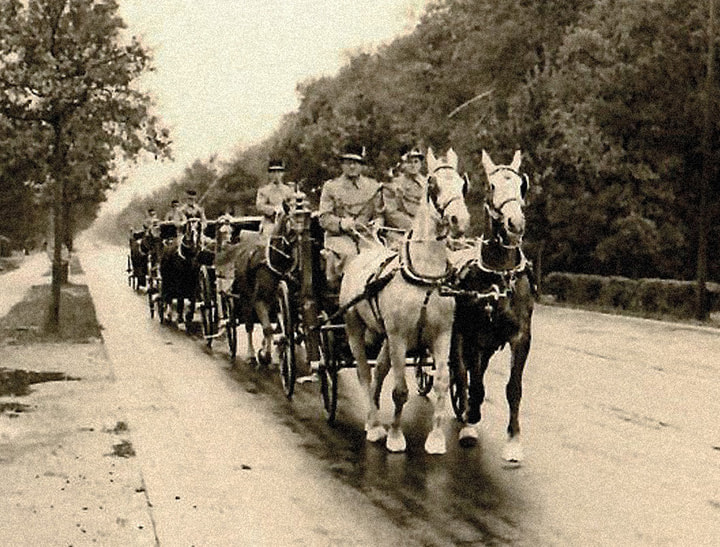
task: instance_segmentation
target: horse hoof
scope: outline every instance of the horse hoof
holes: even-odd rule
[[[258,363],[257,359],[253,356],[248,359],[248,363],[250,367],[255,369],[258,368]]]
[[[266,367],[270,365],[271,361],[271,354],[262,350],[259,350],[258,353],[257,360],[259,364]]]
[[[519,463],[523,460],[524,456],[522,446],[520,442],[519,438],[510,438],[506,443],[504,447],[502,456],[505,461],[511,463]]]
[[[375,425],[377,426],[372,426],[367,429],[366,440],[370,442],[378,442],[386,438],[388,434],[384,427],[381,425]]]
[[[445,437],[443,433],[440,429],[436,429],[431,431],[426,440],[425,445],[425,451],[429,454],[434,454],[441,455],[446,453],[446,441]]]
[[[391,452],[395,453],[404,452],[406,449],[406,442],[404,434],[399,430],[395,431],[391,429],[387,436],[386,443],[386,448]]]
[[[478,440],[478,429],[477,424],[468,424],[461,429],[459,433],[459,443],[461,446],[466,448],[473,447],[477,444]]]

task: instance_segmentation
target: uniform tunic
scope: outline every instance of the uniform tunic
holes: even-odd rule
[[[386,209],[384,214],[386,225],[392,227],[407,230],[411,229],[413,221],[420,203],[423,198],[427,177],[421,174],[411,176],[403,174],[394,178],[391,183],[386,186],[385,198],[385,205]]]
[[[185,219],[194,218],[199,218],[205,224],[206,220],[204,209],[202,206],[195,204],[186,204],[181,207],[181,210],[185,217]]]
[[[281,206],[284,201],[293,197],[294,193],[293,187],[288,184],[281,183],[277,184],[271,182],[259,188],[257,192],[256,201],[256,208],[263,216],[260,233],[269,234],[275,221],[276,212]]]
[[[381,213],[381,207],[380,184],[375,180],[361,175],[354,181],[344,175],[326,182],[321,193],[319,209],[319,218],[320,224],[325,230],[325,248],[335,254],[340,263],[328,264],[328,278],[333,278],[340,275],[346,259],[359,253],[354,236],[343,231],[341,224],[342,218],[348,218],[364,224],[379,217]]]
[[[165,221],[174,223],[179,225],[185,222],[185,215],[183,211],[180,207],[172,209],[167,213],[165,217]]]

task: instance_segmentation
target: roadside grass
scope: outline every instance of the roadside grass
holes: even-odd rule
[[[38,343],[63,342],[83,343],[101,339],[101,329],[97,321],[95,310],[87,285],[68,284],[62,286],[60,308],[60,333],[54,334],[47,331],[47,321],[51,298],[50,285],[36,285],[29,290],[24,299],[13,307],[5,317],[0,318],[0,344],[11,344],[22,345]]]
[[[697,326],[701,327],[720,328],[720,314],[716,313],[711,313],[709,318],[705,321],[696,320],[696,319],[681,318],[668,314],[649,312],[633,311],[613,307],[594,304],[582,304],[562,302],[558,302],[553,296],[547,295],[542,295],[538,302],[544,305],[563,308],[581,310],[605,314],[646,319]]]
[[[11,257],[0,257],[0,275],[4,274],[19,268],[23,260],[24,256],[13,256]]]

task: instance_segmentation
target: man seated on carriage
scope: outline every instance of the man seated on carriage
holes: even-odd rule
[[[185,216],[181,207],[178,199],[173,199],[171,202],[171,208],[168,212],[165,217],[165,221],[174,223],[176,226],[180,227],[185,221]]]
[[[283,203],[290,200],[294,195],[293,183],[287,184],[283,182],[285,170],[284,162],[281,160],[274,159],[269,161],[268,166],[268,176],[269,182],[258,189],[256,197],[256,207],[259,213],[263,216],[260,231],[263,236],[267,238],[271,232],[277,218],[278,214],[282,212]]]
[[[153,237],[159,237],[159,226],[160,220],[155,209],[153,208],[148,208],[147,212],[147,216],[143,223],[143,228],[147,234]]]
[[[386,238],[390,246],[397,245],[404,234],[411,229],[416,212],[423,197],[423,193],[427,182],[427,177],[421,173],[424,155],[418,147],[413,147],[402,154],[400,164],[401,173],[394,177],[391,182],[384,186],[383,191],[384,212],[383,214],[385,227],[389,228]]]
[[[181,210],[184,215],[186,220],[195,218],[200,219],[203,228],[207,221],[204,208],[196,202],[197,192],[193,189],[188,189],[186,192],[186,201],[181,208]]]
[[[325,231],[325,243],[326,275],[328,286],[332,291],[338,291],[344,267],[347,261],[359,253],[358,230],[362,231],[371,221],[381,220],[382,208],[380,185],[377,181],[361,174],[365,163],[365,147],[349,144],[339,156],[343,175],[324,183],[321,193],[318,215],[320,224]]]

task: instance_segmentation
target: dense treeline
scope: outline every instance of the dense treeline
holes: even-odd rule
[[[299,84],[300,106],[267,141],[238,155],[234,161],[218,168],[202,161],[191,167],[173,188],[134,203],[122,218],[128,225],[151,200],[166,201],[184,185],[203,186],[193,173],[201,167],[217,170],[215,184],[206,198],[207,211],[219,210],[224,202],[236,203],[240,211],[250,213],[255,187],[264,180],[264,161],[273,154],[285,157],[289,168],[288,179],[305,181],[306,189],[316,188],[338,172],[334,153],[346,139],[357,139],[367,146],[370,172],[383,180],[405,144],[416,143],[441,149],[453,145],[475,185],[470,197],[477,215],[484,182],[479,151],[486,148],[497,161],[508,161],[516,148],[524,150],[524,168],[531,176],[534,190],[528,207],[529,227],[526,244],[533,258],[542,260],[544,271],[557,270],[637,277],[691,278],[696,274],[698,190],[702,167],[701,142],[707,50],[707,0],[549,0],[544,2],[511,0],[445,0],[432,3],[416,29],[372,54],[356,54],[336,77],[325,77]],[[718,93],[710,93],[712,128],[712,176],[717,180]],[[710,249],[718,245],[717,187],[710,192]],[[710,252],[710,279],[720,279],[720,259]]]

